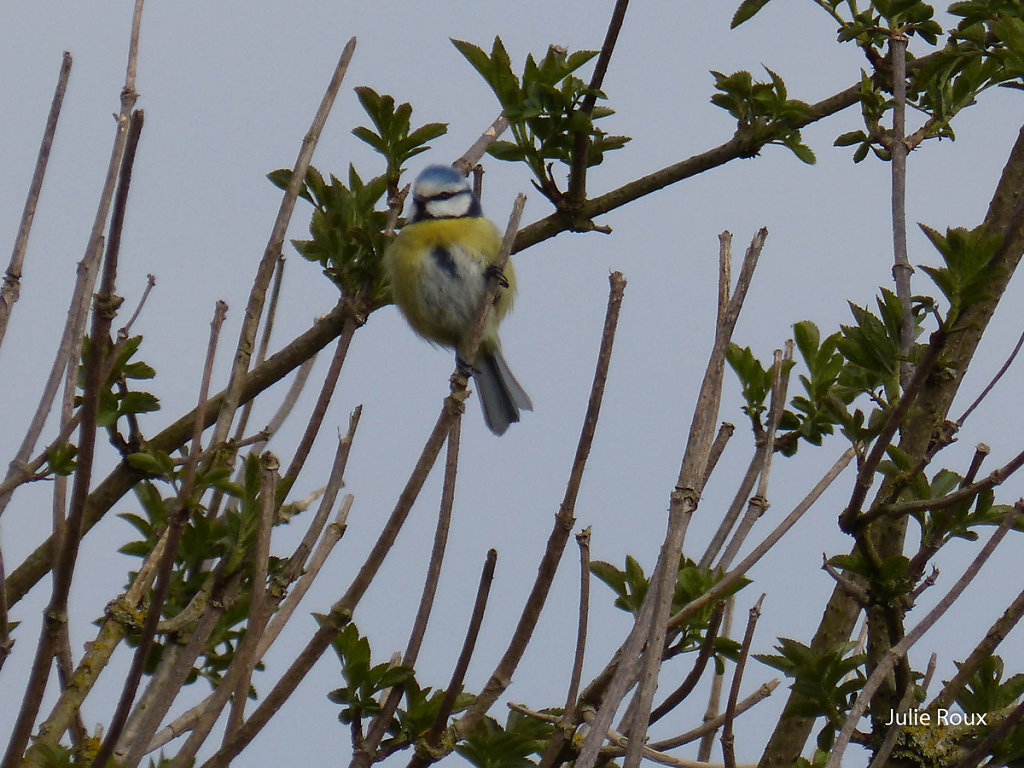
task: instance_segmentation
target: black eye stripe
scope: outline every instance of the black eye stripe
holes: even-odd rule
[[[441,191],[429,196],[416,195],[415,199],[420,202],[444,201],[469,193],[469,190],[462,189],[464,190],[452,191]]]

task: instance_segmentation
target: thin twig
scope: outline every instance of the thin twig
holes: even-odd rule
[[[1017,502],[1012,513],[1008,514],[958,580],[932,610],[894,646],[883,655],[861,690],[838,735],[825,768],[840,768],[842,757],[854,731],[875,693],[898,662],[902,660],[913,644],[945,614],[975,577],[994,550],[1024,510],[1024,499]]]
[[[32,224],[41,190],[72,65],[72,55],[66,50],[63,54],[61,67],[47,119],[36,163],[8,267],[0,291],[0,345],[2,345],[14,304],[19,298],[21,276]]]
[[[822,569],[835,581],[842,591],[851,597],[860,606],[865,608],[871,604],[871,596],[868,589],[859,582],[850,577],[829,563],[827,555],[823,551],[822,556]]]
[[[715,642],[718,638],[718,629],[722,622],[722,617],[725,613],[725,603],[718,603],[712,610],[708,623],[708,627],[701,641],[693,667],[675,690],[667,696],[664,701],[651,711],[648,725],[652,724],[663,718],[675,709],[692,692],[715,652]]]
[[[252,399],[280,380],[337,337],[355,310],[349,301],[341,300],[331,312],[316,321],[313,326],[248,374],[242,393],[242,403]],[[116,502],[126,494],[145,474],[123,462],[95,488],[89,497],[84,524],[85,531],[92,528]],[[53,561],[51,537],[38,546],[25,559],[20,566],[10,573],[7,580],[7,596],[11,606],[20,599],[51,569]],[[149,448],[170,453],[180,448],[191,436],[196,414],[194,410],[179,418],[148,441]],[[223,391],[209,399],[205,412],[202,416],[204,429],[215,422],[221,401],[225,395]]]
[[[264,431],[271,436],[276,434],[293,410],[307,382],[316,360],[314,356],[300,365],[286,395],[274,415],[268,422]],[[265,447],[265,443],[257,445],[256,450],[260,451]]]
[[[725,612],[726,603],[717,603],[713,609],[694,665],[681,684],[658,706],[652,710],[649,720],[649,724],[655,723],[667,714],[686,698],[696,686],[715,650],[715,642],[718,637],[718,631]]]
[[[933,713],[941,708],[948,708],[966,684],[975,674],[983,662],[989,658],[1002,641],[1024,616],[1024,591],[1021,591],[999,619],[990,627],[985,636],[958,668],[957,674],[947,683],[926,708]]]
[[[274,279],[266,309],[266,314],[258,348],[253,358],[253,364],[257,366],[265,360],[276,316],[276,311],[279,300],[285,262],[285,258],[279,255],[275,263],[273,275]],[[242,406],[235,429],[229,445],[233,456],[227,461],[232,462],[241,446],[239,444],[245,433],[251,413],[254,401],[250,400]],[[207,506],[207,518],[213,520],[218,517],[224,494],[218,487],[214,492]],[[211,448],[220,452],[221,446],[214,442]],[[236,473],[240,478],[244,471],[241,466]],[[263,447],[261,446],[255,453],[262,453]]]
[[[557,719],[557,727],[550,738],[538,763],[538,768],[552,768],[559,762],[559,758],[567,742],[571,741],[576,728],[577,701],[582,674],[588,628],[590,593],[590,546],[591,528],[587,527],[576,534],[576,538],[580,551],[580,596],[576,646],[565,706],[561,717]]]
[[[958,427],[962,426],[965,421],[987,396],[1010,367],[1024,344],[1024,332],[1022,332],[1009,356],[991,380],[977,397],[956,421]]]
[[[750,610],[748,621],[741,647],[739,656],[736,663],[725,713],[725,720],[721,740],[723,747],[725,768],[736,768],[733,726],[736,714],[736,708],[742,676],[749,653],[756,624],[761,613],[761,606],[765,597],[763,593],[755,604]]]
[[[279,461],[275,455],[268,451],[260,457],[261,476],[259,514],[254,552],[254,562],[246,634],[252,633],[261,638],[266,625],[269,612],[267,588],[267,577],[270,553],[270,540],[276,509],[275,501]],[[248,699],[253,671],[260,658],[255,648],[250,657],[246,660],[235,687],[225,733],[230,735],[241,723],[244,715],[245,703]]]
[[[254,357],[254,362],[257,366],[265,360],[273,330],[280,294],[286,260],[283,255],[279,255],[275,263],[271,290],[259,344]],[[232,441],[236,443],[243,437],[253,405],[253,401],[249,401],[242,408]]]
[[[313,546],[320,535],[320,531],[328,516],[338,493],[344,485],[344,474],[356,431],[360,422],[362,411],[362,405],[358,405],[349,415],[349,425],[347,433],[339,439],[327,485],[324,489],[317,512],[302,540],[287,562],[282,572],[282,578],[290,583],[299,577],[305,568],[306,561]]]
[[[554,520],[553,527],[532,588],[505,653],[472,707],[454,723],[455,733],[463,737],[486,713],[508,685],[529,642],[550,589],[552,580],[574,522],[575,505],[592,445],[600,413],[626,281],[620,272],[614,272],[609,276],[610,290],[601,343],[586,413],[564,496]]]
[[[768,485],[773,457],[775,452],[775,438],[787,401],[790,363],[794,353],[794,341],[787,340],[784,353],[776,349],[774,357],[772,385],[772,394],[767,428],[763,434],[764,450],[758,475],[759,479],[757,491],[749,500],[747,510],[717,565],[723,571],[728,569],[756,522],[769,507],[767,499]]]
[[[191,509],[201,445],[202,426],[197,414],[193,430],[193,438],[185,473],[167,530],[164,548],[159,564],[154,591],[142,629],[142,635],[138,645],[117,706],[102,743],[93,761],[94,768],[105,768],[116,746],[127,720],[153,644],[157,626],[170,585],[179,544]],[[217,345],[227,309],[225,302],[218,302],[215,309],[200,388],[196,413],[202,413],[208,397]]]
[[[671,610],[678,570],[678,561],[690,519],[699,502],[704,474],[713,440],[712,431],[718,420],[726,353],[767,235],[767,229],[763,228],[756,233],[746,251],[736,286],[723,317],[717,319],[715,338],[698,397],[677,481],[670,498],[668,527],[658,560],[663,566],[653,589],[649,589],[645,599],[653,601],[654,609],[641,672],[632,707],[636,714],[630,741],[632,747],[627,753],[623,768],[637,768],[641,759],[642,746],[646,738],[647,721],[653,702]],[[594,736],[589,746],[585,743],[578,768],[593,768],[599,746],[599,736]],[[599,735],[604,729],[602,713],[617,707],[617,702],[605,700],[599,713],[599,724],[595,731]]]
[[[444,560],[454,500],[461,436],[461,417],[457,417],[448,436],[445,470],[438,516],[430,558],[420,600],[405,651],[401,659],[401,665],[414,670],[432,609]],[[396,685],[388,693],[380,710],[374,717],[364,737],[355,747],[351,768],[366,768],[373,762],[376,751],[389,726],[404,693],[404,685]]]
[[[5,585],[5,573],[2,549],[2,545],[0,545],[0,670],[2,670],[3,666],[13,647],[13,641],[10,636],[9,629],[8,609]]]
[[[587,637],[590,595],[590,550],[591,528],[587,527],[575,536],[580,550],[580,597],[576,648],[564,712],[564,717],[571,722],[574,715],[577,698],[581,680]]]
[[[422,742],[428,750],[436,750],[449,718],[454,709],[458,695],[461,693],[466,672],[477,642],[485,611],[496,564],[497,552],[493,548],[488,550],[478,586],[469,624],[461,651],[431,728],[423,738]],[[431,762],[418,750],[409,763],[410,768],[421,768]]]
[[[904,388],[908,385],[913,372],[910,357],[910,352],[914,339],[914,324],[912,310],[911,276],[914,271],[908,260],[906,220],[906,175],[907,145],[905,141],[906,89],[906,63],[907,35],[900,29],[895,29],[890,32],[889,45],[894,99],[892,135],[888,145],[891,157],[892,197],[891,203],[894,255],[893,274],[902,311],[900,335],[900,378]]]
[[[714,560],[718,555],[728,536],[739,517],[744,505],[749,498],[762,467],[766,445],[763,438],[758,441],[745,474],[738,486],[732,502],[707,547],[698,564],[699,568],[710,568]]]
[[[112,321],[121,300],[114,293],[119,251],[120,229],[126,203],[131,161],[126,150],[121,167],[116,169],[119,180],[118,204],[111,222],[111,236],[105,256],[101,286],[95,300],[91,325],[92,352],[87,363],[83,391],[77,460],[69,514],[60,541],[50,602],[46,609],[34,660],[20,710],[2,764],[3,768],[13,768],[21,761],[49,676],[51,662],[61,625],[67,622],[67,603],[79,548],[85,505],[91,483],[102,376],[105,364],[105,344],[109,338]],[[131,121],[136,135],[141,126],[141,112]]]
[[[706,727],[713,722],[719,723],[714,728],[706,730],[701,736],[701,740],[698,749],[698,760],[706,761],[710,759],[714,743],[714,736],[720,726],[724,725],[726,716],[724,712],[720,712],[720,706],[725,677],[724,667],[713,676],[707,704],[703,718]],[[735,606],[735,596],[730,596],[725,603],[722,635],[727,638],[731,637],[733,617]]]
[[[734,433],[736,427],[732,423],[726,422],[722,422],[709,452],[708,463],[705,469],[702,485],[706,485],[714,471],[720,458],[723,453],[728,442]]]
[[[499,115],[493,122],[463,155],[451,164],[466,176],[477,165],[487,150],[494,142],[508,127],[508,120],[503,115]],[[400,199],[404,201],[405,195],[403,194]],[[401,209],[399,206],[399,214]]]
[[[281,253],[286,231],[315,148],[354,52],[356,40],[353,36],[346,44],[309,130],[304,138],[287,188],[285,192],[265,250],[258,267],[246,308],[228,384],[211,442],[218,445],[226,440],[236,410],[239,406],[255,340],[256,331],[274,266]]]
[[[294,481],[304,465],[324,419],[348,352],[354,334],[358,327],[356,317],[351,317],[346,324],[340,337],[316,402],[299,443],[283,477]]]
[[[152,274],[148,272],[146,285],[134,311],[126,323],[118,330],[117,337],[119,341],[126,340],[129,336],[132,327],[140,315],[143,308],[152,290],[156,283],[156,277]]]
[[[623,23],[629,0],[617,0],[589,84],[587,93],[584,97],[580,106],[580,112],[589,121],[593,114],[597,98],[597,93],[601,90],[611,57]],[[579,206],[586,197],[586,178],[591,137],[587,131],[575,131],[573,135],[572,163],[570,167],[567,200],[570,206]]]

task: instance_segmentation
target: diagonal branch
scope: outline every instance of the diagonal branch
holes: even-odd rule
[[[34,171],[27,196],[13,250],[0,292],[0,345],[3,342],[14,303],[18,300],[22,270],[32,224],[41,190],[72,65],[72,58],[70,52],[64,51],[62,64],[47,120]]]

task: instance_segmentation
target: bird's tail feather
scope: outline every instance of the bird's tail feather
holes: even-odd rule
[[[480,355],[473,372],[473,376],[483,410],[485,421],[489,429],[496,435],[502,435],[511,423],[520,421],[520,410],[532,410],[532,401],[512,373],[500,350],[496,348]]]

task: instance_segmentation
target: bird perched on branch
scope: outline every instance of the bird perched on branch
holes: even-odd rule
[[[383,262],[392,287],[394,301],[415,331],[429,341],[455,350],[458,364],[473,376],[488,428],[497,435],[503,435],[510,423],[520,421],[520,410],[532,410],[531,400],[512,374],[502,354],[497,328],[512,304],[516,285],[511,263],[498,275],[502,285],[488,319],[481,344],[471,366],[465,358],[466,347],[501,248],[501,235],[493,223],[483,217],[480,203],[465,177],[449,165],[427,167],[414,182],[411,216],[387,249]]]

